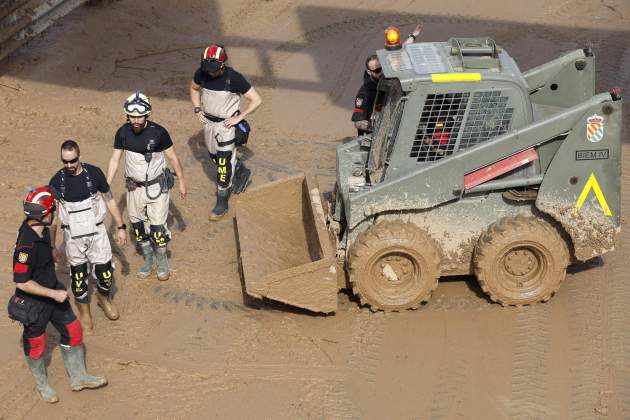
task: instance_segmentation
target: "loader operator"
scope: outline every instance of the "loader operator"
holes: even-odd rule
[[[97,281],[97,302],[109,320],[116,320],[120,315],[110,301],[110,293],[113,282],[112,250],[105,226],[103,222],[107,207],[117,226],[116,240],[121,245],[126,244],[126,226],[123,222],[122,216],[103,173],[98,167],[81,162],[79,145],[74,140],[67,140],[61,146],[60,154],[64,167],[53,176],[49,183],[57,199],[67,261],[70,265],[71,277],[71,289],[75,299],[83,327],[88,331],[94,330],[90,308],[90,297],[88,288],[90,271]],[[57,224],[55,222],[50,229],[55,258],[59,255],[55,241]]]
[[[375,100],[377,95],[377,87],[382,75],[382,68],[376,54],[368,56],[365,62],[365,70],[363,76],[363,82],[355,98],[354,110],[351,118],[357,131],[358,136],[371,133],[372,129],[370,121],[375,105],[378,111],[380,104],[375,104]],[[422,25],[418,24],[402,45],[407,45],[413,43],[420,34],[422,30]]]
[[[107,182],[111,182],[117,170],[122,152],[125,151],[125,173],[127,193],[127,210],[134,236],[142,251],[145,261],[137,273],[139,278],[147,278],[153,272],[153,257],[156,257],[156,270],[158,280],[165,281],[171,276],[167,256],[167,244],[172,237],[167,225],[167,219],[169,207],[169,191],[175,184],[174,176],[178,177],[178,185],[181,198],[185,198],[187,193],[183,170],[174,149],[172,140],[167,130],[148,118],[152,110],[149,98],[141,92],[136,92],[127,98],[123,106],[123,110],[127,116],[127,122],[119,128],[115,136],[114,149],[108,165]],[[175,170],[175,175],[167,168],[165,158],[167,157]]]
[[[23,208],[26,218],[19,229],[13,257],[13,278],[16,285],[15,294],[9,299],[8,312],[10,318],[23,324],[23,350],[30,370],[35,380],[37,390],[44,401],[54,403],[59,400],[53,388],[49,385],[44,355],[46,348],[46,329],[49,322],[60,332],[60,344],[64,365],[69,376],[72,390],[79,391],[85,388],[97,388],[108,383],[105,378],[89,375],[86,371],[82,329],[80,321],[76,319],[68,300],[68,292],[56,276],[49,227],[55,216],[55,202],[51,188],[47,186],[30,191],[23,202]]]
[[[216,173],[217,189],[215,206],[209,216],[209,221],[218,221],[228,210],[228,202],[231,191],[237,194],[243,192],[250,182],[251,172],[236,156],[236,147],[246,144],[250,129],[245,119],[259,107],[262,101],[258,93],[240,73],[226,65],[228,58],[226,50],[222,45],[212,44],[203,51],[200,67],[195,73],[190,86],[190,95],[194,112],[203,126],[205,143],[211,158],[216,165]],[[241,95],[249,101],[247,107],[241,111],[240,107]]]

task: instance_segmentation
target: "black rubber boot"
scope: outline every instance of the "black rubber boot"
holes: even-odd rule
[[[230,188],[223,190],[217,190],[216,204],[209,217],[209,221],[215,221],[219,220],[222,216],[226,214],[228,210],[228,202],[230,194]]]
[[[245,165],[239,158],[235,166],[235,174],[232,181],[232,193],[239,194],[245,191],[245,190],[251,182],[251,170],[245,166]]]
[[[27,362],[35,381],[37,389],[42,399],[46,402],[51,403],[55,403],[59,401],[56,393],[53,388],[49,385],[47,375],[44,356],[36,360],[27,356],[26,358]]]

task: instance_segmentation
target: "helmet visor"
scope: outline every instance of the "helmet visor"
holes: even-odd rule
[[[223,63],[220,60],[216,59],[203,59],[201,65],[202,70],[206,72],[207,73],[214,73],[220,70]]]

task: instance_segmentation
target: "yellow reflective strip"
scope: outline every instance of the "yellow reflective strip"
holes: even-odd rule
[[[591,190],[592,189],[595,193],[597,199],[602,209],[605,216],[611,217],[612,213],[594,173],[591,173],[589,178],[576,203],[575,208],[576,210],[580,209],[583,205]]]
[[[438,83],[449,82],[458,82],[481,81],[481,73],[443,73],[441,74],[431,74],[432,82]]]

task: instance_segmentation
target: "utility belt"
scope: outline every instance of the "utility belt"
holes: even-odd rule
[[[217,123],[222,122],[227,118],[221,118],[210,114],[204,113],[204,117],[210,121]]]
[[[143,181],[138,181],[134,179],[129,177],[125,177],[125,182],[127,191],[130,192],[134,191],[138,188],[147,188],[152,185],[156,184],[160,184],[160,193],[166,193],[173,188],[175,181],[174,177],[176,176],[169,168],[165,168],[161,174],[155,178],[151,180]]]
[[[233,142],[235,142],[237,147],[245,146],[247,144],[249,136],[251,132],[251,125],[244,119],[240,122],[234,126],[235,130],[235,137]],[[214,116],[210,114],[204,113],[205,118],[212,122],[218,123],[223,121],[227,118],[222,118]],[[232,142],[232,141],[228,142],[224,142],[224,144],[220,144],[220,146],[226,146]],[[240,114],[240,111],[236,111],[234,115]]]

